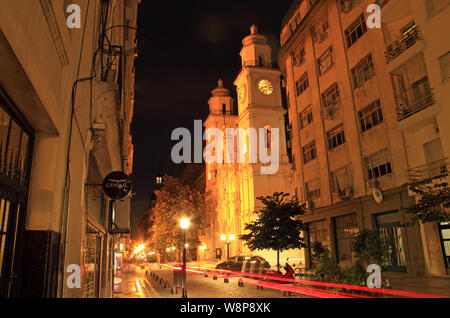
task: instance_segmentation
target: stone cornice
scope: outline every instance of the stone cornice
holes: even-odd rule
[[[68,57],[57,21],[53,8],[52,2],[49,0],[39,0],[52,38],[61,64],[64,65],[68,65],[69,61]]]

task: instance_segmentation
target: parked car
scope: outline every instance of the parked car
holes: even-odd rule
[[[223,269],[235,271],[243,271],[248,272],[251,268],[253,271],[257,271],[261,268],[263,270],[270,268],[270,264],[263,258],[259,256],[245,255],[235,256],[228,259],[216,265],[216,269]]]

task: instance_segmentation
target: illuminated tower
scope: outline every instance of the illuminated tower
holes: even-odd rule
[[[208,256],[212,258],[211,254],[219,247],[222,251],[222,256],[225,257],[226,248],[225,243],[221,239],[221,235],[226,235],[228,240],[230,235],[236,235],[237,227],[237,222],[236,218],[239,214],[239,196],[237,183],[237,166],[232,159],[228,164],[226,161],[226,128],[237,128],[237,117],[233,108],[234,104],[234,100],[230,95],[230,91],[223,87],[223,81],[219,78],[217,87],[211,93],[212,95],[208,101],[209,107],[209,115],[204,124],[205,129],[216,128],[221,130],[223,134],[223,141],[224,163],[206,163],[206,196],[207,222],[208,226],[205,229],[205,234]],[[234,242],[230,242],[229,246],[230,254],[234,255],[236,252]],[[207,143],[213,141],[207,139]],[[233,154],[236,149],[232,149]]]
[[[238,172],[240,192],[240,234],[242,234],[245,223],[251,222],[254,216],[253,212],[258,209],[259,201],[255,198],[262,196],[271,195],[275,192],[286,192],[291,194],[291,176],[292,172],[287,153],[285,134],[285,121],[284,117],[286,110],[282,108],[282,103],[280,71],[272,66],[271,49],[265,36],[259,34],[256,25],[251,25],[251,34],[245,37],[242,42],[243,46],[240,54],[242,62],[242,68],[234,83],[237,88],[238,102],[238,127],[244,129],[255,128],[258,133],[258,162],[251,163],[247,152],[246,163],[239,164]],[[278,169],[269,173],[264,173],[261,168],[269,165],[262,163],[259,142],[264,142],[268,153],[276,155],[276,149],[279,155],[273,159],[278,161]],[[248,135],[245,140],[245,149],[250,151],[251,143]],[[278,129],[278,135],[273,144],[269,141],[271,135],[276,137],[274,129]],[[263,134],[259,133],[261,128],[265,129]]]

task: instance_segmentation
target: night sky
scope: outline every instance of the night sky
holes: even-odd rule
[[[282,18],[294,1],[290,0],[262,1],[230,0],[224,1],[206,0],[159,1],[143,0],[139,8],[138,29],[139,37],[145,40],[136,62],[135,112],[132,127],[134,150],[134,160],[132,177],[136,194],[133,200],[131,221],[133,227],[139,222],[148,206],[157,173],[179,176],[184,166],[172,163],[170,155],[172,147],[178,142],[170,140],[172,130],[178,127],[186,127],[193,133],[194,119],[206,119],[208,112],[208,101],[211,90],[216,87],[218,78],[222,78],[225,86],[235,95],[234,79],[239,72],[241,63],[239,53],[242,47],[242,39],[250,33],[250,25],[255,24],[261,33],[268,37],[272,50],[272,60],[276,62]]]

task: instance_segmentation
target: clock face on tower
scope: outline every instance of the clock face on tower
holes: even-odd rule
[[[266,79],[263,79],[258,81],[257,86],[260,92],[265,95],[270,95],[272,94],[274,89],[273,85],[270,81]]]
[[[245,100],[246,92],[246,85],[244,84],[240,86],[239,85],[238,92],[238,98],[240,102],[243,102]]]

